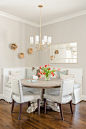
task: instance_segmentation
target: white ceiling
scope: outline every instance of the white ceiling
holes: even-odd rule
[[[38,5],[42,4],[43,5],[42,12],[42,23],[44,23],[58,18],[73,14],[81,11],[86,10],[86,0],[0,0],[0,11],[2,11],[9,14],[19,17],[32,22],[39,24],[39,21],[40,11],[38,7]]]

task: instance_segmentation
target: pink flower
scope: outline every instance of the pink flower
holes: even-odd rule
[[[54,67],[53,69],[55,69]]]
[[[45,75],[47,73],[44,72],[43,74]]]
[[[47,67],[47,65],[44,66]]]
[[[41,79],[41,75],[39,78]]]
[[[42,74],[42,72],[39,73]]]
[[[50,66],[49,63],[48,66]]]
[[[56,77],[58,77],[57,75]]]
[[[41,69],[41,66],[38,68]]]
[[[53,72],[50,73],[53,74]]]
[[[60,68],[57,69],[60,71]]]
[[[37,74],[40,75],[40,73]]]

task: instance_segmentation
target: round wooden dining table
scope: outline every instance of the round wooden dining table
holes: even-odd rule
[[[21,85],[25,86],[23,87],[34,88],[39,88],[41,91],[41,100],[43,100],[43,94],[45,93],[45,89],[55,88],[59,88],[61,85],[61,79],[54,78],[50,78],[50,81],[45,81],[45,78],[44,77],[40,79],[38,79],[36,83],[26,81],[29,80],[34,80],[30,78],[31,79],[21,79]]]

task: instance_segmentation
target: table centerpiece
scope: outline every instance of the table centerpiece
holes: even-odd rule
[[[56,71],[54,67],[52,71],[49,64],[47,65],[44,66],[46,67],[41,67],[40,65],[39,69],[40,67],[40,73],[37,74],[40,75],[40,79],[42,74],[43,75],[45,76],[45,80],[48,81],[50,80],[50,75],[54,76],[55,75],[55,71]],[[58,77],[57,75],[56,77]]]

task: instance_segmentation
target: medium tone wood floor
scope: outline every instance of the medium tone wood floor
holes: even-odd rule
[[[28,114],[26,111],[28,106],[28,105],[26,102],[23,106],[22,114],[21,115],[21,120],[18,120],[19,110],[19,105],[17,104],[15,104],[13,113],[11,115],[11,104],[8,103],[2,100],[0,102],[0,129],[86,129],[86,102],[82,102],[76,105],[73,105],[73,109],[74,113],[73,116],[71,113],[69,104],[63,105],[63,109],[64,121],[61,120],[61,118],[60,113],[55,112],[53,111],[49,111],[48,109],[47,114],[44,114],[41,110],[41,113],[39,117],[37,113],[38,112]]]

